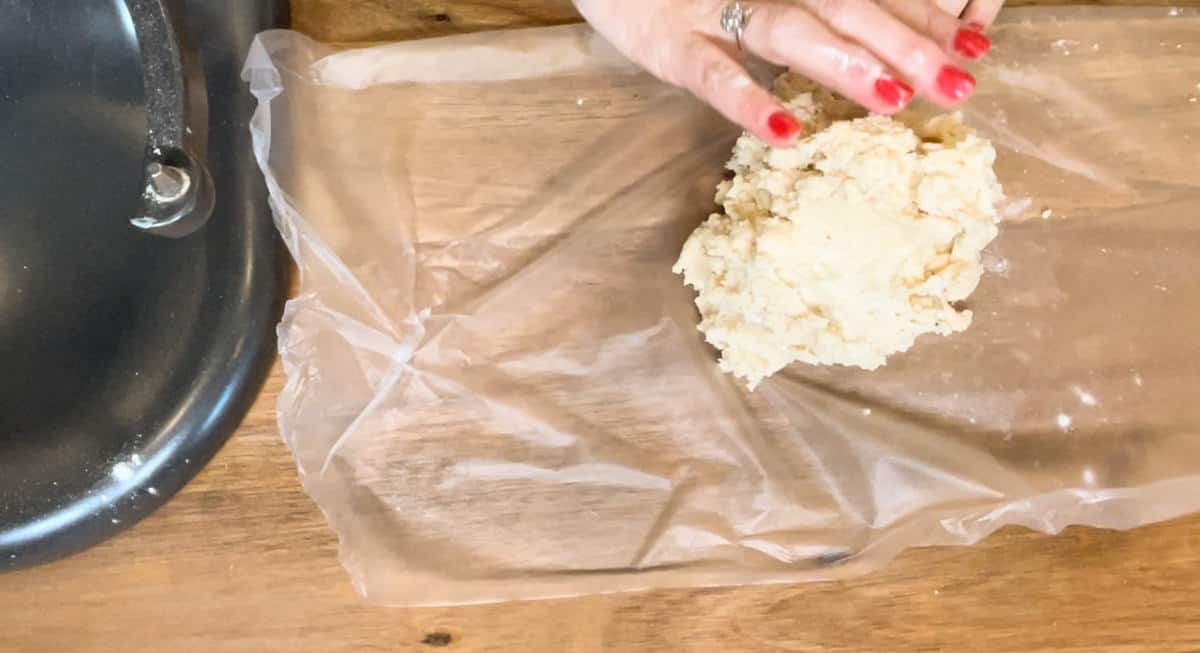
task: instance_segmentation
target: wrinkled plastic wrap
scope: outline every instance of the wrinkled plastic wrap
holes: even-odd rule
[[[986,257],[989,273],[969,303],[976,316],[972,329],[954,337],[927,337],[879,371],[793,366],[750,393],[719,370],[699,331],[692,293],[670,269],[687,234],[713,210],[713,190],[737,132],[696,101],[641,74],[583,26],[490,33],[338,52],[288,31],[260,35],[245,73],[261,103],[252,128],[279,227],[302,273],[278,334],[287,383],[278,405],[280,425],[308,490],[341,538],[341,558],[358,589],[371,601],[395,605],[452,604],[640,589],[829,579],[872,570],[908,547],[972,543],[1006,524],[1055,532],[1073,523],[1125,529],[1200,509],[1200,14],[1191,9],[1010,10],[993,32],[995,44],[965,118],[997,144],[1008,219]]]

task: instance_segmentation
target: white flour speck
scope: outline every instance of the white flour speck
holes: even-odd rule
[[[1085,486],[1093,487],[1097,485],[1097,478],[1094,470],[1090,467],[1084,467],[1081,473],[1081,480]]]
[[[576,102],[577,106],[583,106],[585,102],[586,101],[582,98],[578,98]]]
[[[1171,17],[1176,17],[1181,14],[1181,10],[1176,7],[1170,7],[1167,12],[1167,15]]]
[[[1072,390],[1082,404],[1091,407],[1098,405],[1098,402],[1095,396],[1086,390],[1077,385],[1072,387]]]
[[[126,462],[119,462],[112,467],[111,476],[116,480],[121,481],[125,481],[133,477],[134,471],[133,466]]]
[[[999,212],[1003,219],[1008,220],[1012,220],[1020,218],[1029,208],[1032,204],[1032,199],[1027,197],[1002,204],[999,208]],[[1023,172],[1028,173],[1028,169]]]
[[[1060,429],[1065,430],[1069,429],[1072,423],[1072,419],[1070,416],[1063,413],[1060,413],[1057,417],[1057,423]]]
[[[1065,56],[1069,56],[1071,52],[1069,48],[1080,44],[1078,41],[1066,39],[1058,39],[1051,44],[1054,49],[1059,51]]]
[[[135,473],[137,467],[143,463],[143,459],[141,455],[136,453],[131,455],[130,460],[119,462],[113,465],[110,474],[115,480],[124,481],[132,478]]]
[[[1053,211],[1050,209],[1046,209],[1042,211],[1041,216],[1042,219],[1048,219],[1053,215]]]
[[[1135,372],[1132,377],[1133,382],[1136,386],[1141,387],[1144,385],[1144,380],[1140,373]]]
[[[863,410],[862,408],[862,414],[865,416],[870,416],[872,413],[872,409],[868,408],[864,408]]]

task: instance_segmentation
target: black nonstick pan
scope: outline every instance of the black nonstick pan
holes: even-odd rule
[[[239,69],[254,33],[285,22],[286,3],[265,0],[0,0],[0,570],[24,567],[68,555],[132,525],[181,488],[211,458],[244,416],[267,374],[274,351],[273,333],[286,289],[286,261],[266,207],[266,195],[253,161],[247,125],[254,104],[239,79]]]

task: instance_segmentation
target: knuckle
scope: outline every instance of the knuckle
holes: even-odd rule
[[[660,51],[654,53],[650,59],[652,63],[649,68],[652,73],[674,84],[679,82],[677,71],[681,68],[681,64],[676,58],[668,56]]]
[[[865,13],[869,10],[870,0],[815,0],[816,15],[839,31],[853,27],[856,23],[860,22]]]
[[[939,10],[950,16],[959,16],[965,9],[968,3],[967,0],[937,0],[934,6]],[[933,14],[933,11],[927,11],[928,14]]]
[[[803,43],[811,39],[812,33],[811,23],[805,20],[806,16],[802,13],[782,13],[777,14],[773,13],[762,17],[756,25],[763,35],[761,46],[775,55],[788,48],[783,44],[790,44]]]
[[[909,76],[922,77],[927,76],[939,68],[944,58],[940,48],[927,40],[914,35],[901,40],[895,63],[899,69]]]
[[[922,8],[919,22],[924,33],[931,34],[936,34],[943,33],[943,29],[946,25],[938,17],[950,18],[932,6],[926,5]]]
[[[884,66],[872,53],[865,48],[855,45],[845,53],[846,58],[844,65],[839,66],[840,72],[844,79],[853,83],[861,83],[874,80],[883,72]]]
[[[694,67],[695,90],[699,93],[715,92],[722,88],[729,76],[725,65],[717,59],[709,57],[695,62]]]
[[[747,32],[747,41],[755,54],[766,60],[780,65],[795,66],[812,59],[819,58],[827,48],[829,26],[821,17],[818,10],[810,3],[831,2],[855,2],[859,0],[806,0],[809,4],[802,7],[789,5],[780,7],[764,5],[762,10],[756,10],[755,18]]]
[[[685,80],[681,73],[685,67],[682,62],[687,60],[686,54],[680,55],[664,47],[661,42],[650,42],[650,44],[635,51],[633,58],[638,61],[652,74],[669,83],[676,85],[684,85]]]

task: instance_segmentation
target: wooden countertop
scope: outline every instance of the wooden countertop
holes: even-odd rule
[[[454,609],[389,610],[362,606],[338,563],[336,539],[298,483],[291,459],[277,433],[273,406],[283,379],[277,369],[244,426],[200,477],[159,512],[117,538],[69,560],[30,571],[0,576],[0,652],[344,651],[784,651],[1079,651],[1117,653],[1200,650],[1200,516],[1123,533],[1073,529],[1056,538],[1009,529],[975,547],[910,551],[879,574],[848,582],[751,588],[672,591]],[[496,27],[567,22],[575,19],[568,0],[293,0],[295,27],[324,40],[381,40]]]

